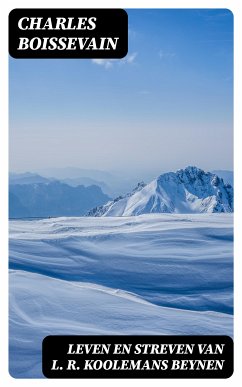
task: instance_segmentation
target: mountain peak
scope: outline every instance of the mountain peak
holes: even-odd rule
[[[187,166],[187,167],[183,169],[180,169],[176,172],[180,171],[184,171],[185,173],[194,174],[202,173],[206,173],[205,171],[200,168],[199,168],[195,166]]]
[[[164,173],[146,185],[142,182],[130,193],[119,197],[103,206],[99,207],[88,214],[90,216],[130,216],[151,213],[184,213],[227,212],[233,212],[233,188],[229,185],[224,184],[223,180],[213,173],[207,172],[195,166],[189,166],[174,172]]]
[[[205,174],[207,173],[203,170],[195,166],[189,166],[184,169],[179,169],[176,173],[181,175],[185,175],[184,174],[193,178],[197,178],[195,177],[200,176]]]

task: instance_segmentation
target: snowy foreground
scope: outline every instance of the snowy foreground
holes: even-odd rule
[[[99,335],[106,334],[178,334],[224,334],[232,336],[233,332],[233,241],[233,214],[201,214],[195,215],[153,214],[135,217],[103,218],[63,218],[29,221],[10,221],[10,374],[15,377],[42,377],[41,366],[41,345],[44,337],[53,334]]]

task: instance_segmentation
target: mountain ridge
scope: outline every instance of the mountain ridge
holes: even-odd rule
[[[81,185],[76,187],[72,187],[64,183],[57,181],[50,181],[46,183],[24,184],[11,184],[9,187],[9,218],[36,217],[74,216],[82,216],[95,205],[101,205],[111,198],[102,192],[101,188],[95,185],[85,187]]]
[[[175,172],[170,172],[162,174],[148,184],[140,183],[132,192],[111,201],[88,212],[87,216],[131,216],[152,213],[198,213],[229,212],[233,212],[233,187],[229,184],[225,184],[222,178],[210,172],[206,172],[199,168],[194,166],[189,166],[184,169],[180,169]]]

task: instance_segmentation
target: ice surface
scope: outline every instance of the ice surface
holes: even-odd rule
[[[41,344],[44,337],[50,334],[168,334],[233,334],[233,319],[232,315],[233,301],[233,214],[201,214],[197,215],[161,214],[152,214],[134,217],[66,218],[49,219],[36,221],[10,221],[10,372],[13,377],[41,377]]]

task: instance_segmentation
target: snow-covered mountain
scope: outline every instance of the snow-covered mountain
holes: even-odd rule
[[[227,170],[214,170],[211,172],[215,174],[219,177],[223,179],[223,180],[226,184],[230,184],[233,188],[234,186],[234,175],[233,171]]]
[[[96,208],[89,212],[87,216],[131,216],[152,213],[203,213],[226,212],[233,212],[233,189],[231,185],[224,183],[223,179],[212,173],[204,171],[194,166],[190,166],[175,172],[171,172],[163,174],[148,184],[141,183],[130,193],[124,196],[120,196],[104,205]]]

